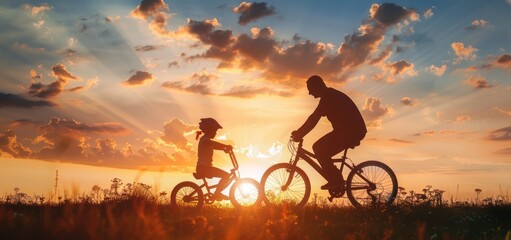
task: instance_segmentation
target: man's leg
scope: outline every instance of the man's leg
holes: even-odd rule
[[[340,152],[345,149],[347,144],[340,134],[335,132],[330,132],[321,138],[313,144],[313,150],[323,170],[325,176],[329,183],[336,185],[340,183],[342,179],[340,170],[336,168],[332,161],[332,157]]]

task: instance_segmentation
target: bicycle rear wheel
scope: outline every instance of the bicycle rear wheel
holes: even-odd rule
[[[171,203],[173,206],[186,207],[197,209],[200,209],[203,205],[204,201],[203,197],[203,193],[201,189],[197,184],[193,182],[186,181],[182,182],[175,186],[171,193]]]
[[[242,178],[235,182],[230,189],[229,194],[230,200],[233,205],[237,208],[247,208],[259,205],[262,199],[259,183],[255,180],[250,178]]]
[[[309,198],[311,190],[310,180],[304,171],[298,167],[287,163],[280,163],[270,167],[270,168],[266,170],[261,179],[261,187],[263,194],[263,200],[267,206],[277,206],[284,205],[294,207],[303,207],[307,202]]]
[[[397,178],[391,168],[381,162],[375,161],[366,161],[355,167],[349,174],[347,180],[347,194],[349,201],[356,207],[360,207],[370,205],[375,205],[382,204],[387,206],[392,204],[396,196],[398,188]]]

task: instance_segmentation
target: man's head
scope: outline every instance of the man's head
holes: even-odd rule
[[[324,92],[327,88],[322,78],[316,75],[312,75],[314,76],[309,77],[307,81],[307,88],[309,92],[310,95],[314,96],[314,98],[317,98],[322,96]]]

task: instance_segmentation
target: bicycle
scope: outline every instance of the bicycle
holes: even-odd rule
[[[262,200],[259,184],[256,180],[249,178],[240,178],[239,167],[237,160],[232,150],[228,151],[233,167],[230,172],[228,181],[229,185],[234,182],[229,191],[229,199],[236,208],[246,208],[259,205]],[[171,195],[171,204],[174,206],[180,206],[201,209],[204,203],[211,204],[215,202],[212,191],[211,190],[216,188],[218,184],[213,185],[209,185],[206,178],[210,179],[210,177],[206,177],[193,172],[194,179],[200,180],[204,181],[200,186],[194,182],[186,181],[180,183],[173,188]],[[205,192],[201,189],[205,188]]]
[[[328,199],[331,203],[334,198],[340,198],[346,193],[351,204],[358,208],[364,206],[378,204],[391,205],[396,196],[398,188],[397,178],[391,168],[382,162],[376,161],[366,161],[356,165],[347,156],[348,148],[353,148],[359,145],[359,142],[348,147],[344,152],[342,158],[332,159],[333,163],[340,163],[339,170],[343,173],[344,167],[347,167],[350,171],[344,185],[340,184],[338,188],[328,189],[330,196]],[[316,156],[303,148],[303,139],[298,141],[298,147],[292,137],[287,145],[292,154],[289,163],[279,163],[272,166],[266,170],[261,179],[261,186],[263,193],[263,200],[266,205],[288,205],[298,207],[303,207],[308,201],[311,191],[311,186],[309,178],[305,172],[297,166],[298,161],[302,159],[316,170],[322,177],[326,179],[326,177],[317,161]],[[348,159],[352,164],[347,163]]]

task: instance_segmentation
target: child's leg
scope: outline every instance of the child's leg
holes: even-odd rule
[[[221,169],[214,167],[208,167],[207,170],[206,169],[208,175],[212,177],[216,177],[221,178],[218,184],[216,189],[215,194],[220,194],[228,185],[229,178],[229,174],[225,171]]]

